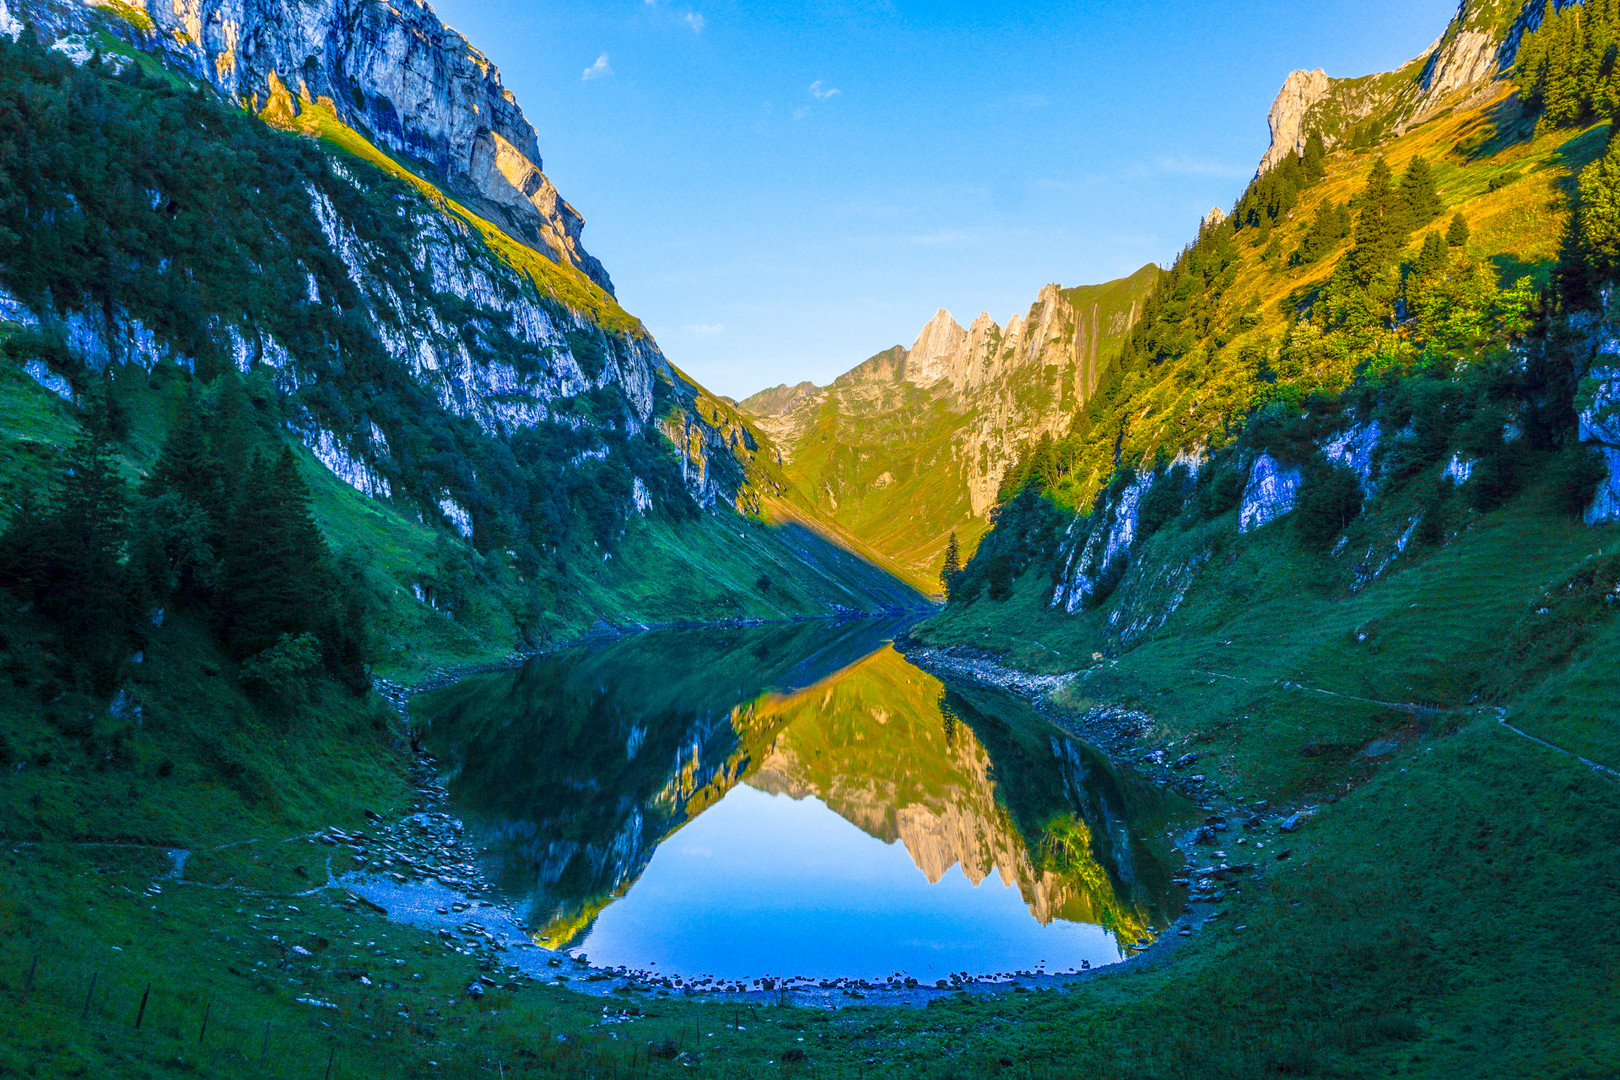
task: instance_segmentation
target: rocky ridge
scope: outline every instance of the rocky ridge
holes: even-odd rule
[[[1464,0],[1444,33],[1428,50],[1395,72],[1358,78],[1330,78],[1323,70],[1295,71],[1288,76],[1268,115],[1272,141],[1260,164],[1260,174],[1277,166],[1290,154],[1303,151],[1311,133],[1320,133],[1329,149],[1343,141],[1357,124],[1375,116],[1387,118],[1393,131],[1400,132],[1424,120],[1449,101],[1466,92],[1483,89],[1510,70],[1523,34],[1539,25],[1547,0]]]
[[[559,262],[576,267],[610,294],[613,286],[605,270],[580,244],[584,220],[544,175],[536,132],[487,57],[446,24],[421,0],[392,5],[353,0],[199,0],[195,3],[83,3],[78,0],[0,0],[0,26],[13,33],[25,23],[61,49],[108,32],[216,89],[224,97],[256,112],[268,105],[282,83],[304,102],[321,102],[343,122],[396,155],[427,165],[457,194],[475,201],[519,240]]]
[[[1076,411],[1092,396],[1124,337],[1137,320],[1157,269],[1148,266],[1127,279],[1077,290],[1047,285],[1027,312],[1000,325],[984,312],[965,328],[943,309],[923,328],[910,348],[897,346],[876,355],[823,388],[808,383],[760,392],[738,406],[776,446],[783,472],[827,514],[925,578],[951,531],[982,532],[1005,475],[1025,445],[1066,433]],[[897,519],[915,521],[905,537],[886,538],[876,530]],[[825,440],[836,446],[829,461]]]

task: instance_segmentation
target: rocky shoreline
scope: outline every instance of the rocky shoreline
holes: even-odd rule
[[[416,791],[412,813],[392,825],[374,817],[375,830],[359,833],[330,829],[317,838],[330,846],[347,848],[353,863],[332,883],[377,914],[436,932],[445,949],[470,956],[484,973],[466,991],[476,997],[487,986],[550,982],[592,995],[618,998],[623,1007],[604,1006],[604,1023],[634,1020],[636,995],[696,997],[756,1004],[788,1000],[832,1009],[855,1002],[916,1006],[951,993],[990,994],[1061,988],[1117,969],[1163,963],[1204,925],[1224,917],[1223,901],[1292,852],[1268,850],[1277,839],[1298,827],[1304,815],[1284,816],[1262,802],[1251,807],[1230,806],[1204,776],[1186,772],[1198,759],[1183,746],[1153,746],[1145,741],[1153,722],[1147,714],[1117,706],[1101,706],[1079,715],[1048,700],[1079,675],[1039,675],[1012,668],[977,650],[928,648],[902,636],[895,644],[911,663],[944,679],[986,687],[1020,696],[1058,726],[1108,751],[1114,761],[1197,805],[1206,815],[1175,839],[1186,863],[1173,882],[1189,891],[1183,914],[1153,940],[1126,944],[1119,964],[1062,971],[1019,971],[976,976],[963,972],[927,983],[898,972],[881,979],[763,975],[745,980],[679,976],[622,967],[606,968],[537,945],[512,908],[487,899],[488,888],[462,823],[447,811],[449,792],[440,782],[436,762],[413,744],[412,784]],[[562,649],[613,640],[643,628],[617,628],[580,640],[460,672],[441,672],[415,687],[375,679],[375,690],[397,709],[409,732],[409,698],[478,673],[502,670]],[[1252,850],[1254,858],[1229,853],[1224,847]]]
[[[1054,704],[1049,697],[1081,676],[1079,671],[1063,675],[1037,675],[1006,666],[994,655],[968,647],[932,648],[908,638],[895,642],[910,662],[937,677],[995,689],[1021,697],[1057,726],[1107,752],[1111,760],[1160,788],[1173,791],[1204,811],[1204,818],[1175,839],[1186,862],[1173,883],[1188,889],[1188,906],[1169,932],[1130,962],[1158,960],[1208,922],[1225,917],[1221,906],[1230,891],[1241,891],[1241,881],[1259,879],[1272,868],[1293,858],[1285,841],[1315,814],[1316,806],[1281,810],[1263,800],[1243,805],[1193,770],[1199,759],[1192,738],[1157,745],[1149,737],[1155,723],[1147,713],[1109,704],[1078,712]],[[1221,849],[1241,847],[1250,858]]]

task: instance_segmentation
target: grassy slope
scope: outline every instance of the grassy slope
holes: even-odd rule
[[[1040,612],[1041,583],[1027,580],[1002,610],[983,602],[924,629],[931,640],[1010,648],[1014,661],[1045,669],[1086,669],[1059,700],[1077,711],[1102,702],[1138,706],[1156,720],[1141,742],[1190,748],[1201,755],[1196,767],[1237,799],[1325,807],[1291,844],[1296,854],[1265,891],[1237,899],[1225,926],[1165,975],[1123,978],[1142,998],[1123,1010],[1130,1031],[1168,1028],[1171,1008],[1203,1018],[1210,1036],[1170,1052],[1170,1060],[1200,1050],[1244,1076],[1295,1056],[1316,1064],[1301,1074],[1383,1075],[1400,1062],[1403,1075],[1596,1076],[1620,1068],[1620,1021],[1610,989],[1620,958],[1615,854],[1603,837],[1620,817],[1617,785],[1568,756],[1520,737],[1496,721],[1497,707],[1522,731],[1598,761],[1620,766],[1620,685],[1611,674],[1620,625],[1612,616],[1573,627],[1555,601],[1570,573],[1617,548],[1614,530],[1590,530],[1551,510],[1534,490],[1436,552],[1357,594],[1344,589],[1336,567],[1295,553],[1280,526],[1225,545],[1180,613],[1154,639],[1114,660],[1090,660],[1105,640],[1095,617],[1060,617]],[[1515,642],[1553,640],[1568,632],[1585,635],[1569,660],[1547,672],[1525,664]],[[1356,1011],[1377,1007],[1414,1024],[1356,1034]],[[1192,540],[1171,534],[1151,541],[1144,560],[1175,560]],[[1453,710],[1434,715],[1398,705],[1436,701]],[[1091,1015],[1089,994],[1071,1001],[1076,1017]],[[1372,1041],[1366,1046],[1334,1046],[1343,1034]],[[1229,536],[1234,521],[1211,525]]]

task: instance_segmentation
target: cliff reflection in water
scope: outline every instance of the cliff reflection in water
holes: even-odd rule
[[[1015,699],[989,691],[954,690],[913,666],[888,643],[896,626],[866,623],[651,633],[596,650],[539,659],[513,671],[478,677],[417,700],[413,712],[430,725],[429,744],[442,763],[457,810],[488,853],[486,871],[520,907],[542,944],[565,949],[582,940],[603,908],[632,889],[661,843],[743,783],[764,793],[817,800],[859,830],[888,844],[900,843],[929,883],[938,883],[956,866],[975,886],[991,874],[1018,890],[1033,919],[1100,925],[1126,946],[1167,922],[1168,873],[1159,853],[1142,838],[1168,809],[1156,791],[1122,780],[1095,750],[1067,736]]]

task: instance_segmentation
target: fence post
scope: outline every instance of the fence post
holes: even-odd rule
[[[329,1050],[329,1056],[323,1080],[330,1080],[333,1064],[335,1057],[335,1043]]]
[[[97,972],[92,974],[87,994],[81,1014],[81,1021],[87,1021],[88,1017],[88,1011],[90,1007],[99,973]]]
[[[208,1024],[209,1017],[211,1010],[211,1001],[205,1005],[205,1010],[202,1019],[201,1028],[199,1033],[198,1046],[203,1046]]]
[[[142,1026],[144,1015],[146,1009],[151,988],[150,982],[148,982],[141,997],[134,1029],[140,1030]]]

